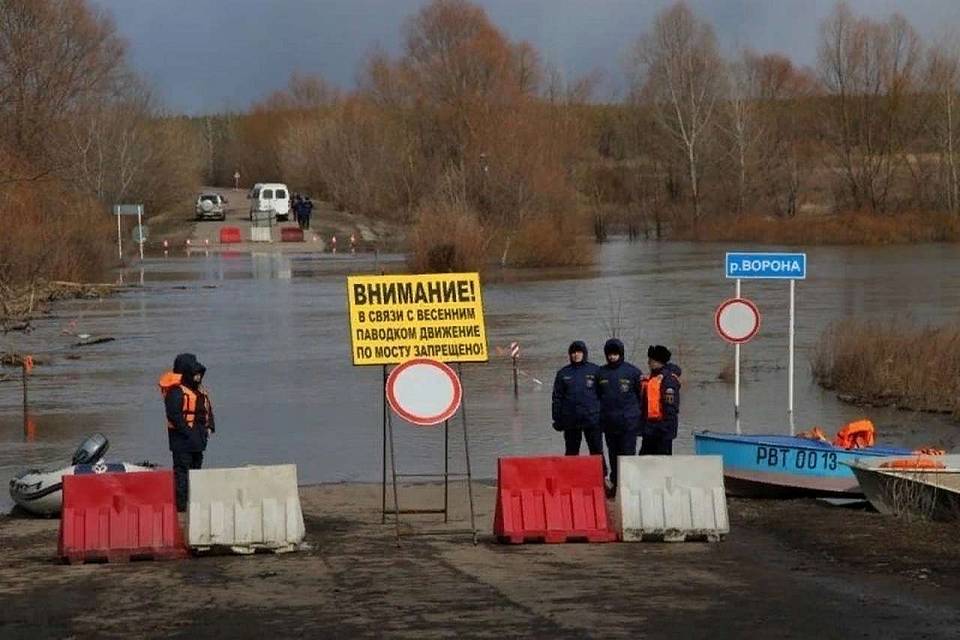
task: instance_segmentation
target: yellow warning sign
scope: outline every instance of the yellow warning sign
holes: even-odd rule
[[[351,276],[347,280],[353,365],[396,364],[412,358],[429,358],[445,362],[486,362],[488,355],[479,273],[451,273],[447,274]]]

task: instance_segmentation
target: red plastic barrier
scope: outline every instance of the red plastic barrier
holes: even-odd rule
[[[302,229],[290,227],[281,228],[281,242],[304,242],[304,233]]]
[[[161,471],[72,475],[63,477],[63,506],[60,524],[58,551],[59,559],[73,563],[91,561],[126,561],[142,557],[158,559],[185,557],[186,551],[174,501],[173,472]]]
[[[221,244],[233,244],[242,242],[241,230],[237,227],[229,226],[225,226],[220,229],[219,235]]]
[[[608,542],[616,540],[616,535],[608,523],[601,456],[556,456],[528,458],[499,458],[498,463],[498,484],[494,528],[494,533],[500,541],[516,544],[531,541],[540,541],[551,543],[585,540],[591,542]]]

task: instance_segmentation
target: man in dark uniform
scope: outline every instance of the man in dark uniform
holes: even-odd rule
[[[613,338],[606,342],[604,349],[606,364],[599,369],[597,382],[600,401],[600,423],[606,442],[610,464],[610,481],[612,486],[607,491],[608,498],[616,494],[618,463],[617,457],[636,455],[636,448],[641,416],[641,389],[642,373],[638,368],[624,360],[624,345],[620,340]]]
[[[672,455],[672,444],[678,433],[678,417],[680,402],[680,381],[681,369],[670,361],[672,353],[665,346],[657,345],[648,347],[648,362],[650,369],[650,377],[643,382],[643,425],[640,455]]]
[[[172,372],[165,373],[161,378],[159,384],[164,400],[169,446],[172,453],[178,511],[186,511],[188,497],[188,470],[201,468],[209,434],[216,430],[211,402],[201,383],[206,369],[196,358],[195,354],[183,353],[176,357]]]
[[[302,228],[309,231],[311,222],[312,212],[314,208],[314,205],[308,194],[303,200],[301,204],[301,210],[303,222]]]
[[[592,455],[603,455],[603,436],[599,426],[599,401],[596,384],[599,367],[587,360],[588,352],[585,343],[581,341],[573,341],[568,348],[569,363],[557,372],[553,388],[552,403],[553,429],[564,432],[565,454],[569,456],[579,455],[582,439],[586,439],[588,451]]]

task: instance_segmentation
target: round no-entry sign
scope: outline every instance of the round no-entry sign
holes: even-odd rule
[[[736,344],[746,343],[755,336],[760,327],[760,315],[756,306],[752,301],[742,298],[735,298],[724,301],[716,310],[715,319],[716,328],[721,337],[728,342]]]
[[[392,370],[386,382],[386,394],[388,402],[393,410],[406,421],[419,426],[432,426],[443,422],[455,414],[461,403],[462,393],[461,383],[455,372],[446,364],[430,359],[412,359],[399,365]]]

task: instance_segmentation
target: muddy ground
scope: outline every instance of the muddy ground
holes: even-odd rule
[[[503,546],[491,540],[493,489],[487,486],[477,488],[481,542],[475,547],[467,536],[405,538],[400,549],[394,545],[394,526],[380,524],[380,485],[323,485],[301,489],[310,550],[286,555],[227,556],[111,565],[60,566],[55,562],[57,521],[3,517],[0,521],[0,636],[4,638],[351,638],[712,638],[959,638],[960,630],[960,525],[904,522],[871,512],[828,507],[814,501],[730,501],[731,533],[723,543],[574,544]],[[433,507],[441,497],[436,486],[402,488],[403,507]],[[434,528],[430,516],[405,516],[406,531]],[[451,494],[455,520],[466,516],[462,488]]]

